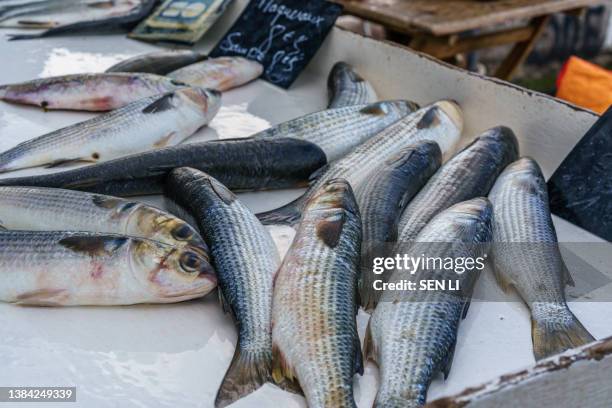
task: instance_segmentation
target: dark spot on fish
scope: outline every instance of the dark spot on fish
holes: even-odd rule
[[[179,86],[187,86],[189,85],[185,83],[177,80],[170,80],[170,82],[172,85]]]
[[[42,101],[40,105],[42,109],[43,107],[44,111],[45,109],[46,111],[49,104],[47,101]]]
[[[329,248],[334,248],[338,245],[345,221],[346,221],[346,215],[343,213],[338,213],[318,222],[316,228],[317,237],[323,241]]]
[[[439,123],[438,110],[439,109],[436,105],[427,111],[416,125],[417,129],[422,129],[429,128]]]
[[[95,160],[99,160],[100,158],[100,154],[96,152],[95,151],[92,155],[92,158]]]
[[[110,255],[127,243],[128,238],[107,237],[101,236],[74,236],[61,239],[59,244],[75,252],[85,253],[93,257],[107,256]]]
[[[90,274],[91,278],[94,279],[99,279],[103,274],[104,269],[102,264],[96,263],[98,264],[95,264]]]
[[[168,93],[152,103],[143,109],[142,112],[145,114],[153,114],[173,109],[172,100],[174,96],[174,93]]]

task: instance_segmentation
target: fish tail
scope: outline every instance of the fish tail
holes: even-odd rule
[[[241,398],[255,391],[267,382],[271,380],[271,352],[252,351],[241,349],[240,344],[237,345],[231,364],[219,388],[215,401],[215,408],[221,408],[226,407]]]
[[[300,222],[302,215],[302,211],[305,204],[305,196],[302,196],[297,199],[285,205],[274,210],[269,211],[257,214],[257,217],[263,225],[284,225],[293,226]]]
[[[549,308],[546,314],[542,314],[543,318],[539,319],[538,314],[536,309],[532,318],[532,337],[534,353],[536,360],[540,360],[549,356],[561,353],[569,349],[581,346],[596,340],[580,322],[567,306],[563,305],[562,311],[555,307],[553,320]]]

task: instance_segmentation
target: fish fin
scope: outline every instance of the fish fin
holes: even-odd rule
[[[330,165],[326,164],[315,171],[310,175],[308,180],[311,185],[322,177],[329,169]]]
[[[284,355],[278,346],[273,343],[272,348],[272,378],[275,384],[282,389],[294,393],[303,395],[303,391],[293,369],[287,361]]]
[[[13,303],[21,305],[42,306],[48,306],[50,307],[62,305],[61,300],[62,296],[66,296],[67,294],[65,289],[39,289],[32,291],[23,293],[17,296]]]
[[[234,316],[233,308],[231,306],[225,297],[220,289],[218,289],[218,295],[221,306],[224,313]]]
[[[371,318],[367,326],[365,333],[364,339],[363,354],[363,361],[371,360],[378,364],[376,357],[377,353],[374,345],[371,330]]]
[[[553,323],[548,322],[545,320],[537,320],[532,317],[532,338],[534,355],[536,360],[540,360],[547,357],[564,352],[569,349],[581,346],[589,343],[595,341],[595,339],[580,322],[568,308],[566,319],[562,319],[562,323],[557,323],[558,320]]]
[[[272,355],[268,352],[253,352],[241,349],[240,344],[238,344],[229,367],[218,390],[215,401],[215,407],[222,408],[227,406],[258,389],[267,382],[271,380]]]
[[[15,41],[20,40],[35,39],[44,37],[44,35],[42,35],[46,32],[41,32],[43,33],[33,34],[21,34],[13,35],[9,34],[8,37],[8,41]]]
[[[169,93],[164,95],[150,104],[142,110],[142,113],[147,114],[153,114],[169,110],[174,108],[172,102],[173,96],[174,98],[174,93]]]
[[[344,224],[346,221],[346,216],[343,211],[342,213],[337,213],[330,216],[325,219],[318,221],[315,229],[318,238],[322,240],[329,248],[334,248],[338,245]]]
[[[302,212],[305,204],[306,193],[295,200],[285,205],[273,210],[256,214],[257,217],[263,225],[283,225],[294,226],[300,222],[302,216]]]
[[[92,195],[92,201],[94,205],[100,208],[108,209],[112,209],[116,208],[119,204],[123,202],[121,199],[113,197],[101,195]]]
[[[566,284],[572,287],[576,286],[575,285],[575,281],[573,279],[569,270],[565,264],[564,262],[562,266],[565,280],[565,282]]]
[[[464,301],[462,312],[462,316],[461,319],[465,319],[469,310],[471,303],[471,299],[469,298]]]
[[[367,269],[370,266],[366,266],[362,271],[362,275],[358,285],[359,291],[359,304],[363,307],[366,312],[370,312],[375,309],[379,299],[380,295],[373,287],[374,282],[371,270]],[[368,259],[372,259],[369,256]]]
[[[77,158],[75,159],[59,159],[54,161],[50,163],[45,166],[47,168],[55,168],[68,167],[77,164],[91,163],[95,163],[98,161],[94,159]]]
[[[354,337],[354,372],[362,376],[364,372],[364,361],[359,336],[357,332],[355,332]]]
[[[379,116],[383,116],[387,114],[388,113],[388,109],[386,108],[386,104],[382,102],[378,102],[369,105],[365,107],[360,110],[360,113],[365,114]]]
[[[416,126],[418,130],[432,127],[438,124],[440,120],[438,116],[439,114],[439,109],[436,105],[428,109],[418,122]]]
[[[449,351],[446,356],[446,359],[443,361],[441,370],[444,375],[444,379],[446,380],[447,379],[449,375],[451,370],[455,352],[456,346],[456,340],[452,345]]]
[[[208,179],[210,183],[211,187],[215,193],[225,204],[229,205],[237,199],[234,193],[229,190],[226,186],[215,179]]]
[[[90,256],[102,256],[111,254],[128,242],[128,238],[121,237],[101,236],[73,236],[64,238],[59,241],[59,244],[75,252],[87,253]]]
[[[156,148],[162,148],[168,146],[169,141],[171,140],[174,135],[176,135],[176,132],[172,131],[174,132],[171,132],[167,135],[159,139],[153,146]]]
[[[509,294],[512,290],[512,286],[513,286],[512,282],[507,279],[503,273],[500,266],[495,262],[494,251],[491,251],[490,255],[493,274],[498,284],[504,293]]]

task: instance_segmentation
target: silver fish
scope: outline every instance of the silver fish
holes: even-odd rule
[[[378,299],[378,293],[373,288],[373,282],[379,278],[372,270],[373,261],[375,257],[385,256],[388,245],[397,241],[397,225],[400,217],[405,207],[438,169],[441,165],[442,155],[437,143],[429,141],[423,141],[404,148],[374,169],[371,175],[357,188],[356,195],[363,222],[362,267],[360,285],[360,297],[361,305],[367,310],[374,309]]]
[[[0,236],[0,300],[19,304],[47,306],[102,305],[126,305],[142,303],[173,303],[204,296],[216,286],[216,278],[205,254],[198,248],[184,247],[180,249],[173,246],[141,238],[81,232],[59,232],[1,231]]]
[[[204,241],[196,230],[186,222],[162,210],[142,203],[124,200],[116,197],[60,189],[28,187],[0,187],[0,226],[12,230],[46,231],[59,230],[67,230],[117,234],[124,234],[129,236],[145,238],[179,247],[185,246],[198,247],[208,254],[208,249]]]
[[[418,289],[422,280],[434,280],[438,282],[458,282],[459,287],[457,291],[447,288],[443,290],[428,290],[384,291],[368,325],[364,347],[365,356],[374,360],[379,365],[380,385],[374,404],[375,408],[390,407],[415,408],[425,405],[428,386],[435,375],[441,370],[448,377],[452,361],[459,322],[467,313],[474,285],[481,271],[477,268],[461,273],[431,264],[430,268],[418,268],[413,276],[406,270],[395,270],[389,283],[399,283],[405,280],[415,283]],[[478,198],[453,206],[437,215],[419,234],[414,245],[406,252],[400,244],[394,253],[407,255],[413,258],[430,257],[436,259],[451,259],[470,258],[483,262],[491,236],[492,205],[486,199]]]
[[[329,163],[343,157],[355,148],[385,129],[418,109],[418,105],[411,101],[399,101],[387,101],[366,105],[361,105],[320,111],[278,125],[254,135],[254,139],[275,139],[281,137],[289,137],[304,140],[316,144],[325,152]]]
[[[177,144],[183,141],[212,120],[220,108],[220,92],[195,88],[185,88],[171,93],[141,99],[122,108],[80,123],[61,129],[22,143],[0,154],[0,172],[43,166],[51,167],[78,162],[95,163],[149,150]]]
[[[160,75],[165,75],[184,67],[208,59],[207,54],[190,50],[164,50],[135,56],[122,61],[108,68],[105,72],[123,72],[150,73]]]
[[[364,79],[348,64],[344,62],[339,62],[334,65],[328,79],[328,89],[329,101],[328,108],[337,108],[375,102],[377,98],[376,92],[368,81]]]
[[[494,270],[499,283],[505,291],[515,288],[531,310],[532,318],[532,338],[535,358],[538,360],[585,344],[595,340],[573,314],[567,306],[564,293],[566,284],[573,285],[573,281],[559,251],[558,242],[549,207],[547,186],[538,164],[530,158],[522,158],[507,167],[497,180],[489,196],[494,210],[493,233],[494,243],[493,248]]]
[[[507,165],[518,158],[518,143],[514,134],[511,129],[504,127],[495,127],[485,132],[441,167],[426,185],[409,204],[401,217],[398,229],[399,233],[398,241],[405,243],[414,239],[427,223],[439,212],[459,202],[482,196],[486,196],[498,176]]]
[[[360,342],[356,326],[357,290],[361,237],[361,222],[357,205],[350,186],[345,180],[331,180],[323,185],[307,204],[303,220],[275,280],[272,314],[273,366],[273,377],[276,382],[303,391],[309,407],[356,407],[353,395],[353,377],[355,373],[363,374]]]
[[[61,110],[106,111],[117,109],[143,98],[150,97],[174,91],[187,86],[186,84],[164,77],[152,74],[110,73],[100,73],[98,74],[77,74],[58,76],[33,80],[14,84],[0,85],[0,99],[8,102],[38,106],[46,110]]]
[[[440,101],[423,108],[390,126],[360,145],[343,158],[332,164],[313,177],[316,180],[303,196],[284,206],[274,210],[258,214],[259,219],[265,224],[282,224],[293,225],[299,222],[303,207],[313,193],[328,180],[339,178],[346,179],[354,189],[372,175],[375,168],[382,162],[397,153],[400,149],[420,141],[429,140],[438,143],[443,154],[452,150],[459,141],[463,125],[462,112],[458,105],[450,101]]]
[[[263,72],[263,66],[257,62],[240,57],[221,57],[219,58],[213,58],[181,68],[168,74],[169,78],[195,86],[214,89],[221,91],[226,91],[241,86],[258,78]]]
[[[214,266],[217,272],[221,296],[224,309],[233,315],[238,329],[238,343],[230,366],[220,386],[215,402],[215,407],[224,407],[259,388],[270,379],[272,351],[271,332],[271,309],[273,278],[280,264],[278,251],[269,233],[251,212],[222,184],[207,174],[191,168],[181,168],[173,170],[168,179],[165,194],[172,207],[193,217],[206,241],[210,246]]]

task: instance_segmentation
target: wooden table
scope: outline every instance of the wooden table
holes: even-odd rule
[[[467,0],[332,0],[343,5],[346,13],[381,24],[388,29],[391,40],[406,44],[414,49],[444,60],[449,59],[459,54],[483,48],[509,44],[515,44],[494,75],[506,80],[511,78],[517,69],[530,53],[536,41],[546,26],[551,15],[558,12],[579,13],[589,6],[601,4],[602,0],[497,0],[489,1]],[[513,21],[526,23],[508,28],[506,23]]]

